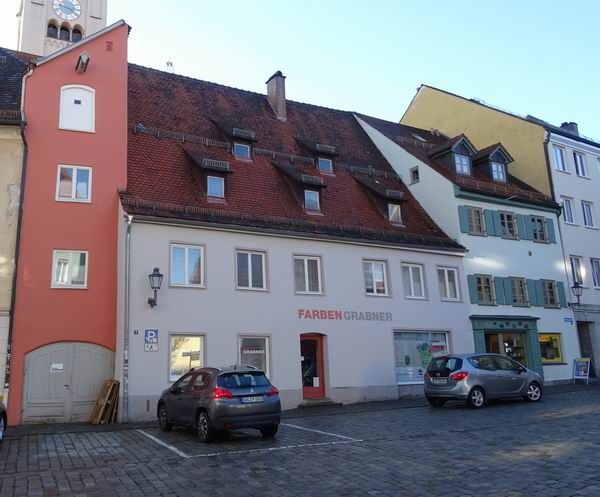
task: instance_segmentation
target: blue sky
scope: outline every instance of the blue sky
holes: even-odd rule
[[[164,70],[167,61],[172,61],[176,73],[265,93],[265,81],[276,70],[282,70],[287,77],[287,94],[290,99],[365,113],[398,122],[421,82],[521,114],[531,114],[557,124],[566,121],[578,121],[580,133],[600,139],[600,65],[597,61],[600,50],[600,2],[590,0],[558,1],[467,1],[317,0],[291,1],[287,0],[221,1],[187,0],[108,0],[110,22],[123,18],[133,27],[130,37],[130,61]],[[9,29],[0,34],[0,46],[16,46],[16,17],[13,31]],[[18,0],[2,0],[13,5],[16,13]]]

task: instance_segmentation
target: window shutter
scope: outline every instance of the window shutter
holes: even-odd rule
[[[464,233],[468,233],[469,232],[468,209],[466,206],[459,206],[458,208],[460,227],[460,231]]]
[[[502,229],[500,216],[500,212],[498,211],[492,211],[493,215],[494,224],[496,235],[497,236],[502,236]]]
[[[557,243],[555,230],[553,220],[552,218],[546,218],[546,223],[548,235],[548,240],[549,238],[550,243]]]
[[[484,209],[485,227],[485,231],[488,236],[497,236],[496,229],[494,221],[494,211],[488,209]]]
[[[568,307],[565,290],[565,286],[563,282],[557,280],[556,285],[559,301],[561,307]]]
[[[525,229],[528,241],[529,240],[533,240],[534,238],[533,234],[534,232],[534,226],[535,224],[533,219],[532,216],[526,216],[525,219]]]
[[[535,306],[539,306],[540,304],[538,300],[537,290],[536,285],[536,280],[527,279],[527,288],[529,300],[530,305]],[[543,300],[543,293],[542,295],[542,302]]]
[[[516,215],[518,234],[521,239],[527,239],[525,240],[531,239],[531,237],[526,228],[527,222],[525,216],[520,214]]]
[[[503,278],[499,277],[494,277],[493,281],[494,281],[495,296],[496,304],[501,305],[506,305],[506,300],[504,291],[504,287]]]
[[[477,290],[476,277],[473,275],[468,275],[467,279],[468,279],[469,294],[470,296],[471,303],[475,304],[479,302]]]
[[[544,306],[544,295],[543,282],[540,280],[535,280],[536,293],[538,305],[540,306]]]
[[[512,290],[511,279],[509,278],[503,278],[504,294],[505,294],[506,304],[509,305],[513,305],[513,295]]]

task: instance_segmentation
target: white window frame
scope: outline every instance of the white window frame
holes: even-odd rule
[[[491,162],[492,175],[492,179],[495,181],[507,183],[507,176],[506,165],[498,162]]]
[[[89,251],[83,250],[59,249],[54,249],[53,251],[51,273],[51,288],[56,289],[88,289],[88,284],[89,256]],[[65,284],[57,282],[55,278],[55,270],[58,259],[58,253],[68,253],[69,257],[68,270],[69,280],[71,280],[71,269],[73,265],[73,256],[76,255],[85,254],[85,259],[84,284],[77,284],[67,283]]]
[[[578,177],[587,177],[587,174],[585,160],[585,153],[577,151],[573,151],[573,158],[575,166],[575,171]],[[582,160],[578,161],[578,159],[579,158]]]
[[[576,221],[575,212],[573,208],[573,200],[571,197],[561,196],[561,203],[563,206],[563,219],[565,224],[576,225]],[[570,220],[568,219],[567,212],[570,214]],[[568,209],[567,207],[568,204]]]
[[[95,89],[91,87],[84,85],[63,85],[60,89],[59,114],[59,129],[63,130],[90,133],[95,133],[95,125],[96,121],[95,116]],[[76,88],[81,89],[88,91],[92,94],[92,98],[91,119],[92,124],[91,129],[82,129],[66,127],[63,122],[63,104],[65,91],[72,88]]]
[[[455,171],[459,174],[469,176],[471,175],[471,165],[470,156],[462,154],[454,153],[454,157]],[[466,167],[466,172],[465,170]]]
[[[234,260],[235,268],[235,284],[237,290],[254,291],[268,291],[267,256],[266,251],[247,249],[240,249],[235,249],[235,256]],[[262,259],[262,263],[263,287],[254,287],[252,284],[252,255],[260,255]],[[238,254],[245,254],[248,259],[248,282],[249,286],[239,286],[238,269]]]
[[[388,203],[388,218],[391,223],[397,224],[401,224],[403,223],[402,218],[402,212],[401,205],[399,204],[392,203]],[[398,214],[398,219],[393,219],[393,215],[396,211]]]
[[[304,206],[305,210],[312,212],[321,212],[320,197],[320,195],[319,191],[315,190],[305,189],[304,192]],[[307,207],[307,194],[315,194],[316,198],[317,208],[315,209]]]
[[[478,236],[486,236],[486,232],[485,219],[483,208],[467,206],[467,216],[468,230],[468,234]],[[474,215],[475,212],[478,212],[481,227],[481,231],[475,231],[470,228],[475,225],[475,222],[471,223],[471,219],[475,220]]]
[[[296,294],[301,295],[322,295],[323,293],[322,273],[321,264],[322,264],[320,256],[301,255],[294,255],[293,258],[293,267],[292,267],[294,275],[294,290]],[[318,291],[310,291],[309,287],[308,260],[313,260],[317,262],[317,268],[318,284],[319,288]],[[303,291],[296,290],[295,260],[302,260],[304,267],[304,284],[305,290]]]
[[[440,301],[458,302],[461,300],[460,285],[459,280],[458,269],[454,267],[444,266],[437,266],[438,285],[439,288],[439,274],[441,270],[444,275],[444,291],[446,295],[450,295],[449,289],[450,287],[450,283],[448,275],[449,272],[453,272],[455,276],[455,287],[456,299],[448,296],[444,297],[441,291],[440,294]]]
[[[554,153],[555,165],[555,170],[562,172],[568,172],[563,148],[553,144]]]
[[[526,307],[530,306],[530,300],[527,286],[527,282],[526,278],[518,277],[509,277],[509,281],[511,288],[511,292],[513,296],[513,301],[506,304],[518,307]],[[514,302],[514,295],[515,295],[513,282],[517,282],[515,281],[521,282],[523,290],[523,297],[526,302]]]
[[[202,333],[171,332],[168,336],[168,365],[167,374],[169,383],[173,383],[177,381],[182,375],[174,379],[172,375],[172,349],[171,342],[172,338],[176,337],[195,338],[200,338],[201,343],[200,360],[200,367],[205,366],[206,362],[206,334]]]
[[[496,299],[494,279],[492,275],[486,274],[475,274],[475,281],[477,296],[478,304],[483,305],[496,305]],[[484,278],[489,279],[491,301],[482,301],[481,296],[479,292],[479,285],[478,278]]]
[[[500,221],[500,232],[501,230],[500,236],[505,239],[509,239],[513,240],[515,239],[519,239],[518,227],[517,222],[516,213],[509,211],[499,211]],[[512,226],[514,234],[511,235],[508,231],[505,233],[504,228],[502,221],[504,216],[504,223],[508,229],[509,221],[508,216],[512,217],[512,221],[510,224]]]
[[[55,200],[61,202],[91,203],[92,197],[92,167],[78,166],[63,164],[59,164],[57,170],[56,190],[55,195]],[[71,197],[60,197],[60,174],[62,168],[69,168],[73,170],[73,174],[71,192]],[[88,197],[84,199],[76,198],[77,179],[78,173],[81,170],[88,171],[89,175],[88,192]]]
[[[401,265],[401,272],[403,280],[404,297],[407,299],[422,300],[427,299],[427,294],[424,276],[425,273],[423,264],[418,263],[402,262]],[[420,277],[421,281],[421,285],[422,295],[416,295],[415,292],[413,274],[413,270],[418,270]],[[405,277],[405,273],[404,268],[407,268],[409,277],[408,282],[408,286],[411,293],[407,293],[404,279]]]
[[[556,308],[560,307],[560,300],[558,294],[556,282],[552,280],[542,280],[542,288],[543,292],[542,293],[543,307],[550,308]],[[549,285],[552,289],[554,297],[554,302],[550,302],[550,294],[548,290]],[[548,296],[548,304],[546,301],[546,296]]]
[[[365,292],[366,296],[383,297],[390,297],[390,291],[387,271],[387,261],[383,260],[371,259],[363,259],[361,267],[363,274],[363,280]],[[374,264],[379,264],[383,265],[383,273],[384,293],[376,293],[376,286],[374,278]],[[371,275],[373,282],[373,292],[369,293],[367,290],[366,280],[364,277],[364,268],[365,264],[370,264]]]
[[[333,174],[333,160],[328,158],[320,157],[318,157],[317,162],[317,169],[321,172],[331,174]],[[322,161],[328,163],[329,163],[329,167],[330,168],[326,169],[321,168],[321,163]]]
[[[595,228],[594,213],[594,205],[592,202],[581,200],[581,204],[583,216],[583,222],[585,227],[590,228]],[[586,212],[586,207],[590,208],[589,209],[589,218]]]
[[[205,266],[206,262],[205,257],[206,250],[204,245],[200,244],[171,243],[169,250],[169,286],[173,287],[196,288],[206,288]],[[184,249],[184,274],[187,281],[188,279],[188,264],[189,260],[188,253],[190,249],[200,250],[201,263],[200,267],[201,271],[201,284],[191,283],[173,283],[173,248],[179,248]]]
[[[583,268],[583,258],[579,256],[570,255],[570,261],[571,277],[574,283],[577,282],[584,286],[583,275],[582,266]]]
[[[266,355],[265,360],[266,364],[266,368],[264,372],[268,379],[272,379],[271,372],[271,336],[267,335],[241,334],[238,337],[238,364],[242,364],[242,356],[241,352],[242,342],[243,339],[265,339],[265,353]]]
[[[225,198],[225,179],[221,177],[208,175],[207,178],[207,198],[221,199]],[[220,195],[211,195],[210,190],[210,184],[211,180],[217,180],[220,182],[221,186],[221,190],[222,194]]]
[[[236,159],[249,160],[251,160],[251,146],[243,143],[238,142],[234,142],[234,144],[232,150],[233,154]],[[241,155],[237,155],[236,152],[236,148],[238,147],[242,147],[248,150],[248,154],[247,156]]]
[[[600,288],[600,258],[590,258],[591,268],[593,283],[594,287],[596,288]]]

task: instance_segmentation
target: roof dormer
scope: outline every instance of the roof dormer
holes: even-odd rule
[[[481,150],[472,158],[473,165],[478,168],[493,180],[502,183],[506,183],[508,179],[507,165],[513,162],[513,158],[504,147],[500,143],[496,143]]]
[[[477,150],[466,136],[461,134],[429,150],[428,155],[432,158],[438,159],[458,174],[468,176],[472,176],[472,157],[477,154]]]

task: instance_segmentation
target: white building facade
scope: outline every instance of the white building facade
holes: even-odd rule
[[[447,139],[426,131],[360,116],[358,120],[391,165],[409,186],[411,192],[446,233],[468,249],[464,264],[470,304],[470,315],[476,352],[503,353],[542,373],[547,384],[571,381],[573,360],[580,354],[578,335],[568,300],[569,285],[565,269],[558,225],[558,205],[508,174],[509,155],[500,144],[479,152],[474,149],[466,137],[450,140],[445,152],[436,154]],[[459,172],[460,161],[456,160],[456,155],[466,157],[464,171]]]

